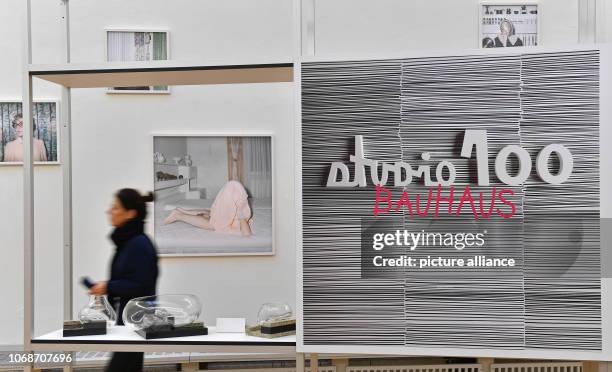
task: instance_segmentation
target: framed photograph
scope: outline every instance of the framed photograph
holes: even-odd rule
[[[169,32],[166,30],[141,30],[119,29],[106,29],[106,58],[108,62],[156,61],[156,60],[169,60]],[[108,88],[108,93],[148,93],[169,94],[169,86],[162,86],[120,87]]]
[[[528,46],[537,46],[539,42],[539,21],[538,17],[540,9],[538,3],[533,1],[528,2],[506,1],[484,1],[479,4],[479,46],[483,48],[515,47]]]
[[[57,101],[36,101],[33,105],[33,152],[35,164],[59,164],[59,130],[58,126],[59,118]],[[22,165],[24,156],[24,147],[23,138],[24,134],[23,113],[23,106],[21,101],[17,100],[11,100],[7,101],[0,101],[0,165]]]
[[[275,254],[274,243],[273,134],[241,134],[199,135],[153,135],[153,179],[155,197],[154,210],[154,235],[159,254],[166,256],[216,256],[239,255],[271,255]]]

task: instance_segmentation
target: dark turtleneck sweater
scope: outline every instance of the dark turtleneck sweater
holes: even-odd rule
[[[110,278],[107,284],[107,291],[109,299],[117,311],[117,325],[123,325],[122,313],[125,306],[129,300],[138,297],[156,295],[156,283],[158,275],[157,254],[156,250],[150,239],[144,233],[144,221],[131,220],[122,226],[115,228],[110,237],[116,246],[116,250],[111,265]]]

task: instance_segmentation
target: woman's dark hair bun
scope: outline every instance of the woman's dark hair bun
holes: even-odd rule
[[[143,221],[146,219],[147,214],[147,210],[146,203],[153,201],[154,197],[153,193],[150,192],[142,196],[137,190],[129,188],[125,188],[120,190],[116,193],[116,197],[117,197],[123,207],[128,210],[135,210],[137,213],[136,220]]]
[[[147,193],[142,195],[141,197],[143,202],[147,203],[148,202],[153,202],[155,198],[154,199],[154,194],[153,192],[149,192]]]

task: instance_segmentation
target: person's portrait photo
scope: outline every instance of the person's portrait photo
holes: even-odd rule
[[[58,163],[58,138],[57,115],[57,102],[35,102],[33,105],[33,118],[32,122],[33,138],[33,161],[37,163]],[[24,159],[24,152],[25,148],[24,143],[24,122],[21,102],[0,102],[0,141],[1,147],[0,162],[6,164],[21,164]]]
[[[485,48],[516,47],[527,46],[534,46],[538,45],[538,5],[533,3],[520,5],[515,4],[509,5],[498,3],[480,3],[480,47]]]
[[[274,255],[273,238],[273,213],[272,136],[259,136],[155,136],[153,158],[155,201],[154,237],[160,254],[197,256],[218,255]]]

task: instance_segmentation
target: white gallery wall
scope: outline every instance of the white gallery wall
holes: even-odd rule
[[[285,301],[295,305],[295,231],[293,139],[295,135],[292,84],[266,84],[172,87],[169,95],[109,94],[103,89],[80,89],[72,92],[74,240],[74,311],[86,304],[87,297],[77,281],[83,274],[98,280],[106,279],[113,248],[107,237],[110,231],[105,213],[114,191],[122,187],[134,187],[145,191],[152,190],[152,132],[271,131],[275,134],[276,255],[268,257],[226,257],[162,258],[158,293],[193,293],[200,297],[204,305],[203,321],[213,324],[216,317],[246,317],[252,323],[262,302]],[[169,30],[170,58],[182,61],[291,61],[293,54],[293,0],[148,0],[120,1],[71,0],[71,49],[73,62],[101,62],[105,60],[106,28]],[[381,53],[450,48],[474,48],[478,40],[477,0],[329,0],[316,2],[315,46],[317,54]],[[37,166],[36,171],[36,334],[58,328],[62,319],[62,184],[60,166]],[[0,172],[0,284],[4,299],[0,310],[0,345],[22,343],[23,271],[23,187],[21,167],[2,166]],[[23,25],[25,9],[23,0],[5,0],[0,19],[0,45],[6,57],[0,60],[0,98],[15,99],[21,96]],[[63,7],[61,1],[33,0],[33,57],[35,63],[60,63],[63,57]],[[541,43],[546,46],[578,43],[578,0],[541,0]],[[61,99],[59,87],[38,82],[35,86],[35,98]],[[606,10],[606,19],[612,22],[612,12]],[[200,171],[198,183],[206,183]]]
[[[315,51],[317,55],[327,55],[366,54],[386,52],[399,53],[403,51],[415,51],[431,49],[467,49],[480,47],[481,40],[478,36],[479,28],[479,0],[412,0],[408,1],[396,0],[335,0],[331,1],[315,1]],[[580,0],[539,0],[539,19],[541,31],[539,45],[548,46],[575,44],[579,39],[579,20],[578,13]]]

